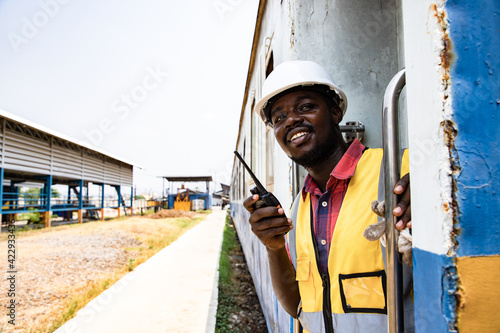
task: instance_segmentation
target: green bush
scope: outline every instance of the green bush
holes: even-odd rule
[[[28,220],[28,224],[35,224],[40,223],[40,215],[35,208],[29,208],[28,209],[30,212],[24,215],[26,216]]]

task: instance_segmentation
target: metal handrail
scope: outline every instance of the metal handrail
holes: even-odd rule
[[[405,70],[403,69],[396,74],[390,82],[386,89],[383,106],[383,134],[385,190],[386,218],[386,234],[387,240],[386,253],[387,299],[388,333],[399,333],[404,331],[403,302],[402,273],[402,267],[397,248],[397,234],[394,226],[397,221],[392,212],[398,200],[398,196],[394,194],[393,189],[400,176],[398,122],[398,102],[400,93],[405,85]]]

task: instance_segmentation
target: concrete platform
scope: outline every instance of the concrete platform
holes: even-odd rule
[[[215,332],[215,317],[217,305],[218,267],[226,211],[215,208],[213,212],[197,226],[188,231],[173,243],[136,268],[133,272],[129,273],[79,311],[76,316],[58,329],[56,333],[111,333],[118,332],[122,333],[189,332]]]

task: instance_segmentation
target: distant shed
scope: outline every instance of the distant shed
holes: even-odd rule
[[[0,110],[0,181],[3,185],[0,189],[0,213],[10,219],[15,214],[35,211],[43,215],[46,226],[50,226],[50,215],[55,212],[67,216],[73,212],[78,212],[78,222],[82,222],[83,212],[90,216],[103,219],[104,208],[114,208],[118,210],[118,216],[123,208],[129,208],[132,212],[133,202],[133,164],[122,159],[44,127],[21,118],[4,111]],[[68,193],[55,197],[53,185],[65,185],[68,189]],[[111,187],[116,191],[114,200],[107,199],[109,189],[105,192],[105,187]],[[22,187],[40,190],[22,192]],[[94,191],[97,195],[91,193],[90,186],[96,187]]]
[[[188,190],[187,199],[188,201],[199,200],[203,200],[204,210],[211,209],[212,205],[212,198],[210,194],[210,188],[209,184],[213,180],[211,176],[164,176],[163,178],[170,182],[169,188],[173,192],[168,195],[168,208],[173,210],[175,201],[179,199],[182,195],[185,190],[183,186],[181,188],[177,188],[175,193],[174,191],[175,187],[174,183],[199,182],[205,182],[206,186],[206,192],[204,193],[198,191]]]

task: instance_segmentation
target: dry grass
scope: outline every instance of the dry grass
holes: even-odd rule
[[[0,331],[17,332],[52,332],[69,319],[80,309],[119,279],[176,239],[186,231],[200,222],[206,215],[200,213],[189,217],[153,219],[146,217],[133,217],[103,222],[95,222],[20,232],[16,234],[17,264],[17,286],[16,299],[19,303],[16,309],[16,326],[7,324],[8,317],[4,315],[0,316]],[[7,263],[7,246],[6,235],[2,234],[0,240],[0,259],[2,263]],[[3,313],[6,313],[5,303],[9,301],[6,292],[1,292],[0,297]],[[0,290],[8,290],[6,280],[1,279]]]

